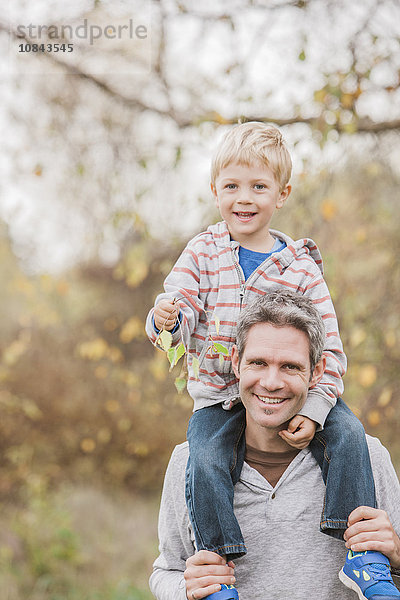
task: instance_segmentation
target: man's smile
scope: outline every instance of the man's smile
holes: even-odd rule
[[[280,404],[284,402],[288,398],[276,398],[265,396],[263,396],[255,394],[257,398],[265,404]]]

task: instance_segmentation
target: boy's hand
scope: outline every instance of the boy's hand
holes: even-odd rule
[[[369,550],[380,552],[388,557],[392,567],[396,569],[400,569],[400,539],[393,529],[387,513],[383,510],[373,508],[364,506],[360,506],[351,513],[348,519],[348,527],[344,534],[344,538],[346,543],[346,547],[358,552]]]
[[[317,423],[307,417],[300,415],[296,415],[289,423],[287,430],[283,430],[279,432],[280,437],[291,446],[298,449],[302,449],[308,446],[315,434],[317,426]]]
[[[186,584],[186,592],[188,600],[200,600],[205,597],[220,590],[220,584],[232,584],[235,582],[234,573],[234,563],[230,560],[227,564],[225,559],[216,553],[204,550],[201,550],[186,560],[186,569],[184,572],[184,577]]]
[[[178,317],[178,310],[177,306],[173,300],[168,300],[164,299],[159,302],[156,306],[154,310],[154,319],[155,325],[159,330],[163,329],[168,331],[173,329],[175,325],[176,321]]]

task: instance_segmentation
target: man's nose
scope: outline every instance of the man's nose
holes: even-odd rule
[[[282,374],[279,368],[273,368],[269,367],[264,369],[260,377],[260,385],[269,391],[275,391],[284,388],[284,383],[283,379]]]

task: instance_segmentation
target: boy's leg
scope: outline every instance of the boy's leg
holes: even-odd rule
[[[363,426],[340,397],[327,417],[324,428],[321,432],[317,432],[311,443],[310,448],[322,471],[323,478],[326,485],[326,491],[321,522],[321,531],[339,539],[343,539],[343,534],[347,526],[347,520],[350,513],[359,506],[376,506],[375,489],[369,453]]]
[[[187,435],[190,453],[186,471],[186,498],[190,520],[193,527],[197,550],[206,549],[227,557],[227,561],[246,554],[246,549],[241,531],[233,511],[234,484],[238,481],[244,460],[245,446],[244,439],[245,411],[241,402],[229,411],[225,411],[220,404],[202,409],[195,412],[190,420]]]

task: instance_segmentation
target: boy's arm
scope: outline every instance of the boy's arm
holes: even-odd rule
[[[176,327],[171,331],[173,338],[173,344],[178,343],[182,338],[187,349],[190,341],[190,337],[197,328],[199,319],[204,312],[204,306],[202,301],[199,296],[200,290],[200,272],[199,261],[193,246],[190,242],[179,258],[171,271],[165,280],[164,285],[165,292],[158,295],[155,301],[155,305],[164,299],[172,300],[176,299],[176,305],[179,310],[179,314],[180,326]],[[146,321],[146,332],[150,340],[154,343],[158,337],[158,332],[154,325],[154,307],[149,312]]]
[[[187,600],[184,573],[186,566],[186,560],[196,552],[190,534],[189,524],[184,495],[184,480],[187,450],[183,445],[175,448],[170,460],[165,477],[159,515],[158,529],[160,554],[153,564],[153,572],[150,578],[150,589],[157,600]]]
[[[314,278],[305,290],[305,295],[311,298],[314,305],[319,311],[323,319],[326,331],[326,344],[324,350],[324,354],[326,358],[326,366],[323,377],[309,392],[305,404],[299,414],[308,417],[317,423],[320,428],[324,426],[325,419],[332,407],[336,404],[337,398],[343,394],[344,387],[342,378],[346,371],[347,363],[339,333],[337,318],[328,288],[321,274]]]

